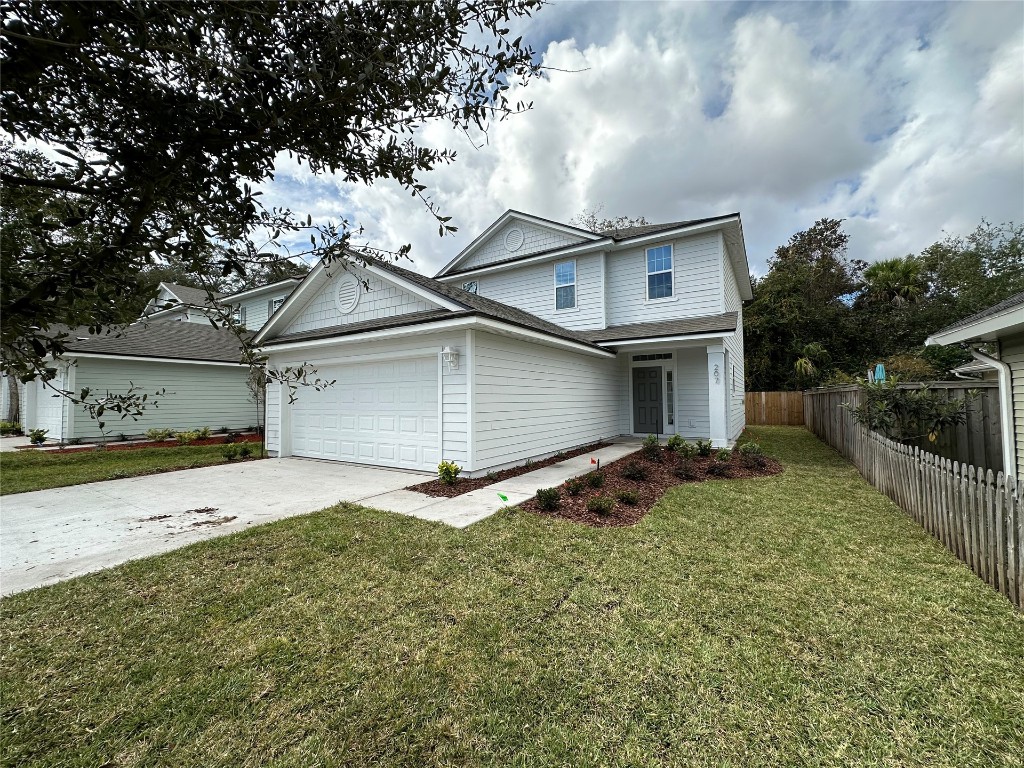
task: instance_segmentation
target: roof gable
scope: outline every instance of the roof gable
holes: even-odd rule
[[[520,257],[602,239],[600,235],[592,232],[509,209],[493,223],[439,272],[438,276],[451,272],[474,268],[515,257]]]

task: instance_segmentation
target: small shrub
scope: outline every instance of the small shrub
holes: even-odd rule
[[[764,468],[767,464],[767,460],[760,445],[755,442],[742,444],[737,450],[741,463],[748,468]]]
[[[178,432],[175,436],[179,445],[188,445],[200,437],[197,431],[190,430],[188,431]]]
[[[45,441],[48,430],[44,429],[33,429],[28,432],[29,442],[34,445],[42,445]]]
[[[730,461],[732,456],[732,452],[727,448],[723,448],[718,450],[715,454],[715,460],[719,462],[726,462]]]
[[[461,467],[453,462],[449,461],[442,461],[438,466],[438,479],[442,484],[452,486],[457,482],[458,476],[461,472]]]
[[[124,442],[128,441],[128,436],[124,433],[119,433],[116,437],[117,441],[120,442]]]
[[[235,443],[240,436],[238,432],[228,432],[224,439],[224,443],[227,444]]]
[[[152,441],[162,441],[174,436],[173,430],[167,429],[160,429],[154,428],[146,431],[145,436]]]
[[[203,427],[196,431],[199,439],[207,439],[211,436],[212,432],[210,427]]]
[[[497,482],[499,478],[498,473],[490,469],[485,475],[485,479],[489,482],[494,483],[492,482]]]
[[[243,443],[238,446],[238,454],[240,458],[247,458],[251,456],[253,451],[252,447],[247,443]]]
[[[647,479],[647,470],[637,462],[628,462],[623,468],[621,472],[622,477],[634,481],[642,481]]]
[[[696,440],[696,446],[697,454],[702,457],[709,457],[712,455],[713,445],[711,440]]]
[[[660,443],[657,435],[651,434],[644,439],[641,450],[642,454],[646,459],[654,461],[660,461],[662,452]]]
[[[543,489],[538,489],[536,493],[536,498],[539,506],[542,510],[549,511],[553,511],[557,509],[560,504],[560,494],[558,488],[547,488]]]
[[[678,478],[685,481],[691,481],[698,478],[698,473],[691,459],[685,458],[680,458],[673,471],[674,475]]]
[[[73,437],[72,438],[68,438],[67,443],[69,445],[76,446],[82,444],[82,437]]]
[[[225,459],[230,462],[235,460],[238,456],[238,446],[233,444],[229,445],[222,450],[222,454]]]
[[[674,452],[679,450],[679,449],[685,442],[684,438],[677,434],[670,436],[666,445],[667,449]]]
[[[606,496],[595,496],[588,501],[587,506],[588,511],[602,516],[609,514],[613,511],[615,502],[613,498]]]
[[[684,440],[675,449],[676,454],[681,457],[687,459],[691,459],[697,455],[698,451],[697,446]]]
[[[230,431],[228,427],[227,426],[223,426],[218,429],[218,434],[226,434]]]
[[[618,492],[617,496],[618,500],[623,503],[630,506],[635,506],[639,501],[639,496],[635,491],[627,490]]]
[[[583,479],[579,477],[572,477],[565,484],[566,492],[571,496],[578,496],[583,491],[585,484]]]
[[[589,473],[585,476],[587,484],[592,488],[599,488],[603,486],[605,478],[603,473],[599,471],[594,471]]]
[[[715,461],[708,465],[706,471],[709,476],[718,477],[728,477],[731,475],[732,469],[730,464],[726,462]]]
[[[23,434],[21,424],[17,422],[0,421],[0,436],[19,435]]]

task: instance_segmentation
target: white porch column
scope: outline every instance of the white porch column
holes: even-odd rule
[[[292,455],[291,406],[289,402],[290,391],[288,385],[283,382],[275,382],[272,384],[278,387],[279,431],[279,447],[278,454],[279,458],[287,457]]]
[[[710,434],[710,438],[715,447],[728,447],[728,440],[727,376],[724,345],[719,344],[707,345]]]

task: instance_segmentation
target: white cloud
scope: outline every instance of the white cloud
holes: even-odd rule
[[[427,177],[434,198],[462,229],[457,237],[438,238],[436,225],[422,205],[394,186],[353,187],[328,180],[304,181],[305,169],[279,167],[280,183],[268,189],[269,198],[289,201],[295,210],[326,217],[351,214],[377,243],[390,247],[411,241],[417,269],[431,274],[505,209],[514,207],[564,221],[584,208],[604,204],[607,214],[643,215],[655,222],[741,211],[751,264],[759,272],[775,247],[822,216],[847,218],[853,256],[872,259],[919,251],[948,231],[967,232],[984,216],[999,222],[1024,215],[1024,11],[1019,4],[724,5],[607,3],[596,6],[560,5],[544,9],[525,27],[530,38],[542,41],[547,66],[583,72],[551,72],[518,94],[535,104],[532,112],[494,125],[484,147],[437,124],[421,131],[424,141],[458,148],[459,160]]]

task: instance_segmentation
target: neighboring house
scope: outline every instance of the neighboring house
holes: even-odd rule
[[[23,404],[23,425],[25,429],[46,428],[48,440],[102,437],[98,424],[87,411],[54,391],[65,390],[78,394],[83,388],[91,389],[91,399],[110,393],[125,393],[132,384],[155,401],[138,420],[108,412],[104,419],[107,435],[139,435],[151,428],[191,429],[201,427],[241,429],[258,423],[256,405],[248,387],[249,367],[240,363],[241,353],[237,337],[229,330],[189,322],[134,324],[119,332],[90,336],[86,330],[66,343],[68,351],[55,362],[57,377],[47,384],[38,379],[27,384]],[[155,396],[162,388],[164,395]]]
[[[287,388],[273,384],[267,392],[267,448],[275,453],[433,471],[441,459],[456,461],[470,476],[617,435],[676,434],[730,446],[744,428],[742,301],[752,297],[740,215],[596,233],[509,210],[432,279],[376,260],[364,266],[317,265],[255,337],[273,369],[308,363],[332,385],[319,391],[309,385],[296,387],[291,403]]]
[[[251,330],[258,330],[281,305],[294,288],[301,282],[301,278],[288,278],[281,281],[231,294],[214,292],[215,303],[211,303],[210,297],[205,290],[163,282],[159,284],[158,295],[148,304],[143,317],[150,321],[180,321],[207,324],[221,312],[227,309],[238,323]]]
[[[926,345],[966,345],[977,362],[985,364],[996,372],[1000,390],[1000,425],[1006,472],[1024,476],[1024,293],[1020,293],[931,335],[926,341]],[[998,348],[998,359],[976,348],[988,344],[996,344]]]

